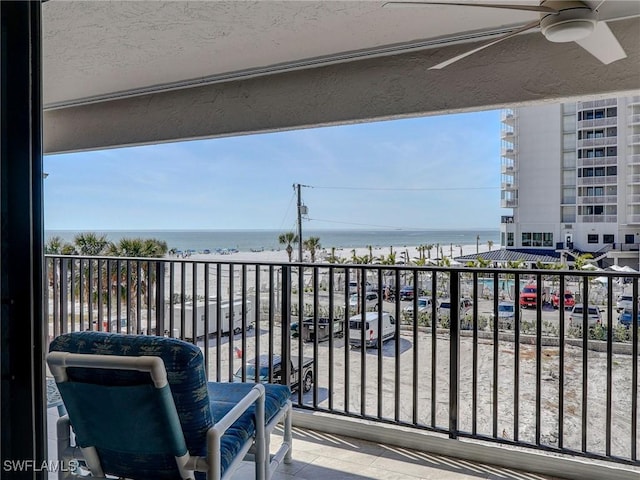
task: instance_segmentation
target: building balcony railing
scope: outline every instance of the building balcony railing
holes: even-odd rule
[[[503,148],[500,155],[506,158],[515,158],[515,157],[517,153],[515,149],[509,148]]]
[[[516,165],[512,163],[511,164],[505,163],[504,162],[501,166],[501,173],[507,175],[514,175],[517,170]]]
[[[640,224],[640,214],[630,214],[626,216],[627,220],[627,223],[630,224]]]
[[[501,140],[513,143],[515,140],[516,135],[514,131],[502,131],[501,134]]]
[[[612,98],[610,99],[595,100],[591,101],[579,102],[577,107],[579,111],[584,110],[604,107],[613,106],[617,106],[617,99]]]
[[[517,199],[501,199],[501,207],[504,208],[514,208],[518,206],[518,202]]]
[[[596,215],[578,215],[578,221],[584,223],[617,223],[617,215],[610,215],[598,214]]]
[[[614,175],[604,176],[580,177],[577,178],[577,186],[592,185],[600,185],[613,184],[617,184],[618,177]]]
[[[440,267],[434,266],[222,262],[191,260],[45,256],[47,283],[45,309],[50,338],[69,331],[94,330],[178,337],[197,344],[203,351],[209,379],[232,382],[234,374],[245,379],[247,360],[263,355],[312,359],[315,375],[309,391],[298,390],[293,398],[296,409],[445,434],[451,439],[465,439],[638,465],[638,301],[628,328],[618,321],[615,299],[629,277],[633,294],[637,299],[640,273]],[[561,308],[554,310],[552,292],[570,290],[576,302],[597,306],[599,320]],[[528,309],[512,308],[508,316],[501,314],[503,301],[516,306],[525,285],[535,285],[537,293]],[[368,311],[365,322],[359,312]],[[372,348],[353,348],[369,343]]]
[[[633,154],[627,156],[627,164],[630,165],[636,165],[640,164],[640,154]]]
[[[578,196],[577,201],[578,205],[583,204],[583,205],[604,204],[617,204],[618,198],[616,195],[602,195],[598,196]]]
[[[631,194],[627,196],[627,200],[629,204],[640,204],[640,194]]]
[[[640,96],[638,96],[637,95],[629,98],[628,104],[629,106],[640,105]]]
[[[600,118],[596,119],[582,120],[577,122],[577,129],[580,130],[580,129],[597,127],[606,126],[616,126],[618,122],[617,121],[617,117],[610,117],[606,118]]]
[[[627,178],[627,184],[630,185],[640,185],[640,174],[634,174],[630,175],[627,175],[626,180]]]
[[[511,191],[513,190],[517,190],[517,185],[514,183],[516,182],[502,182],[501,185],[501,189],[503,190],[507,190]]]
[[[628,124],[631,125],[635,125],[640,124],[640,114],[633,114],[628,116]]]
[[[598,166],[617,165],[618,157],[616,156],[608,156],[604,157],[600,157],[582,158],[577,159],[577,166],[579,167]]]
[[[631,135],[628,137],[628,141],[629,145],[640,145],[640,134],[634,134],[636,135]]]
[[[595,147],[606,146],[617,145],[617,137],[613,136],[614,137],[608,137],[590,138],[577,140],[577,148],[590,147]]]
[[[515,120],[516,116],[514,111],[510,109],[506,109],[501,112],[501,121],[504,123],[509,124],[513,124]]]
[[[501,224],[513,224],[514,222],[514,216],[501,216]]]

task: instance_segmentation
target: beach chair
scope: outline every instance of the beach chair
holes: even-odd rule
[[[291,461],[291,391],[287,386],[266,384],[207,382],[202,352],[194,345],[172,338],[88,331],[64,334],[54,339],[50,346],[47,361],[68,413],[58,420],[57,439],[60,479],[73,478],[79,467],[98,478],[107,476],[145,480],[181,479],[228,479],[246,457],[255,463],[255,476],[258,480],[269,479],[280,463]],[[279,422],[284,423],[283,441],[273,456],[269,455],[269,436]],[[71,428],[76,437],[72,444]]]

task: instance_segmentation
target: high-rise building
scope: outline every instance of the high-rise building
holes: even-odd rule
[[[608,264],[628,265],[638,269],[640,258],[640,94],[634,96],[541,105],[509,109],[502,111],[501,190],[501,207],[512,210],[501,219],[501,244],[505,249],[560,251],[570,257],[586,251]]]

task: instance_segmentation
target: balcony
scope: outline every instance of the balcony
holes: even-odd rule
[[[618,156],[602,156],[604,157],[599,157],[583,158],[577,159],[577,166],[579,167],[598,166],[617,165]]]
[[[617,99],[612,98],[610,99],[596,100],[592,101],[580,102],[578,104],[578,110],[586,110],[590,109],[606,107],[611,106],[617,106]]]
[[[616,195],[601,195],[597,196],[577,196],[578,205],[608,204],[617,204],[618,198]]]
[[[514,183],[516,182],[502,182],[501,185],[501,189],[503,190],[507,190],[511,191],[513,190],[517,190],[517,185]]]
[[[628,141],[629,145],[640,145],[640,134],[636,134],[628,136]]]
[[[513,176],[517,170],[515,163],[503,163],[501,166],[501,173],[505,175]]]
[[[627,156],[627,164],[630,165],[639,165],[640,163],[640,154],[633,154]]]
[[[617,223],[617,215],[607,215],[599,214],[597,215],[578,215],[578,221],[584,223]]]
[[[617,121],[617,117],[610,117],[606,118],[599,118],[595,119],[583,120],[577,122],[577,129],[580,130],[585,128],[589,128],[605,126],[616,126],[618,122]]]
[[[518,202],[517,199],[501,199],[501,208],[514,208],[518,206]]]
[[[602,176],[580,177],[577,178],[577,186],[596,185],[603,185],[610,184],[614,185],[617,184],[618,176],[614,175],[608,176]]]
[[[606,137],[590,138],[577,140],[577,148],[592,147],[608,146],[617,145],[617,137],[613,136],[614,137]]]
[[[516,136],[514,131],[502,131],[501,136],[502,140],[513,143],[515,139]]]
[[[628,124],[631,125],[639,125],[640,123],[640,114],[632,114],[628,116]]]
[[[309,392],[297,391],[293,397],[297,426],[330,433],[331,445],[340,452],[359,442],[340,439],[340,434],[364,439],[383,438],[375,448],[393,452],[419,445],[433,452],[474,453],[497,464],[513,463],[524,452],[551,451],[566,458],[597,459],[629,473],[639,471],[637,435],[638,388],[638,319],[629,330],[618,324],[614,298],[606,294],[625,289],[618,273],[465,268],[330,264],[286,264],[189,260],[46,256],[46,277],[49,281],[46,309],[51,339],[62,332],[89,329],[145,334],[158,332],[192,341],[203,350],[210,380],[231,381],[234,373],[245,376],[245,360],[264,354],[312,358],[316,376]],[[534,281],[539,292],[570,289],[578,297],[604,307],[601,327],[588,329],[588,317],[571,318],[568,311],[546,308],[541,295],[534,309],[515,312],[510,322],[494,321],[500,299],[516,299],[523,285]],[[364,291],[380,292],[371,318],[393,317],[391,340],[382,343],[382,321],[369,328],[362,321],[339,329],[337,321],[366,310]],[[404,284],[414,284],[421,295],[431,298],[431,308],[421,312],[416,300],[394,301]],[[431,454],[407,451],[397,469],[408,468],[402,462],[430,463]],[[320,318],[328,318],[329,333],[325,341],[312,334],[319,331]],[[350,281],[359,285],[358,306],[349,304]],[[349,348],[353,342],[363,342],[372,337],[374,349]],[[453,298],[449,311],[437,309],[440,297]],[[298,431],[313,443],[323,435],[308,431]],[[470,299],[471,308],[458,309],[462,297]],[[304,335],[297,327],[306,319],[309,330]],[[542,456],[541,464],[552,464],[558,458]],[[623,274],[632,278],[636,289],[640,274]],[[625,478],[602,474],[599,478]],[[349,468],[336,461],[335,468]]]
[[[515,149],[511,148],[503,148],[501,152],[501,156],[507,158],[511,158],[511,159],[515,158],[516,154],[517,153]]]

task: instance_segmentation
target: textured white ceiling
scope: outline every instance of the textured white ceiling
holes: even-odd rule
[[[628,91],[640,89],[640,0],[606,0],[599,9],[600,19],[607,21],[629,57],[605,66],[575,43],[557,44],[547,41],[537,29],[511,38],[439,71],[428,68],[478,45],[457,45],[461,42],[478,42],[539,18],[539,13],[452,5],[403,8],[383,8],[384,1],[201,1],[197,2],[135,1],[76,1],[50,0],[43,5],[43,58],[45,149],[49,153],[251,133],[304,127],[482,109]],[[537,0],[499,0],[491,3],[539,4]],[[585,0],[593,9],[601,0]],[[613,21],[630,15],[636,18]]]
[[[209,77],[214,75],[387,45],[448,36],[470,31],[483,31],[525,23],[538,17],[538,13],[452,6],[430,6],[406,8],[383,8],[380,1],[212,1],[189,2],[139,1],[72,1],[52,0],[43,5],[44,100],[46,106],[118,92]],[[521,1],[522,4],[537,4],[537,1]]]

